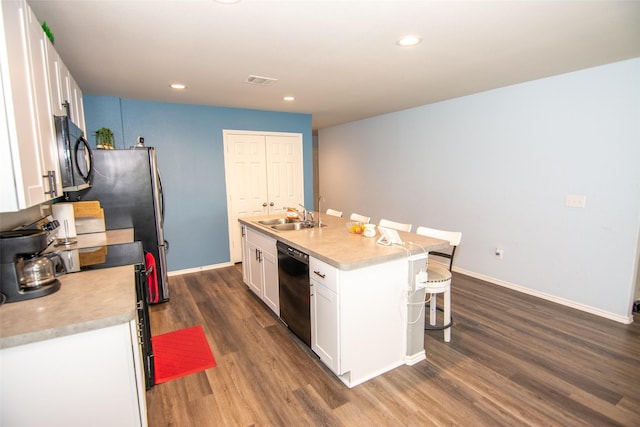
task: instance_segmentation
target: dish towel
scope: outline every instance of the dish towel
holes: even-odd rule
[[[147,280],[149,291],[149,303],[159,303],[158,286],[157,275],[155,258],[151,253],[147,252],[145,255],[145,259],[146,269],[148,275]]]

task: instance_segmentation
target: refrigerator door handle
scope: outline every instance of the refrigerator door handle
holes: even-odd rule
[[[157,170],[158,190],[159,194],[160,212],[160,227],[163,227],[164,222],[165,210],[165,204],[163,187],[161,177],[159,170]]]

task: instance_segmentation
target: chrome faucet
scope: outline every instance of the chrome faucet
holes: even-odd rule
[[[325,199],[324,197],[320,195],[318,199],[318,227],[322,228],[321,211],[322,213],[321,207],[321,203],[324,203]]]
[[[307,224],[308,225],[313,225],[314,220],[313,213],[312,211],[309,211],[301,204],[298,205],[303,208],[302,217],[303,222]]]
[[[303,221],[305,222],[309,221],[307,219],[308,210],[301,204],[298,205],[303,208],[302,217]]]

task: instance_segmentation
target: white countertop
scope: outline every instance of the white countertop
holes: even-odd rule
[[[128,322],[136,318],[136,306],[135,269],[133,265],[69,274],[58,277],[61,284],[61,289],[52,294],[34,299],[0,305],[0,348],[6,348],[107,327]],[[78,243],[63,248],[73,249],[100,245],[125,243],[133,241],[133,229],[124,229],[78,236]]]
[[[402,246],[384,246],[376,243],[379,237],[379,231],[375,237],[365,237],[361,234],[353,234],[348,231],[346,225],[350,220],[323,214],[320,220],[327,226],[299,230],[283,231],[276,230],[266,225],[258,224],[260,220],[276,218],[284,218],[284,214],[270,215],[239,218],[239,222],[270,236],[329,264],[343,271],[353,270],[378,264],[431,251],[445,249],[451,244],[447,241],[400,231],[398,232],[404,243]],[[317,218],[317,212],[314,212],[314,218]]]

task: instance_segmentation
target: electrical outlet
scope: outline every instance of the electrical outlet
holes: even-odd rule
[[[565,202],[565,207],[580,208],[585,208],[586,202],[586,196],[584,195],[566,195]]]
[[[496,247],[494,253],[496,258],[502,260],[503,258],[503,249],[500,247]]]

